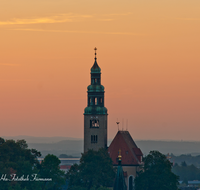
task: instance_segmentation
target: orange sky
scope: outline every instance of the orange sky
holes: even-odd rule
[[[147,0],[135,1],[125,0],[121,1],[107,0],[96,1],[88,0],[37,0],[33,1],[21,0],[1,1],[0,12],[0,117],[1,136],[29,135],[36,136],[63,136],[83,138],[83,111],[86,106],[87,88],[90,82],[90,70],[94,61],[94,47],[97,46],[97,61],[102,70],[102,83],[105,87],[105,105],[108,109],[108,136],[111,140],[117,132],[116,119],[122,122],[124,118],[124,128],[126,128],[126,119],[128,119],[128,129],[134,139],[151,139],[200,140],[200,23],[200,0],[167,0],[163,1],[157,0]]]

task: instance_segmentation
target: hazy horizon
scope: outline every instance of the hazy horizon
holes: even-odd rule
[[[83,151],[83,139],[72,138],[66,137],[31,137],[21,136],[19,137],[25,137],[23,138],[19,138],[18,139],[19,135],[18,137],[12,137],[8,139],[12,139],[16,140],[25,139],[27,143],[29,148],[33,148],[41,152],[43,156],[47,155],[48,154],[53,154],[57,156],[61,154],[65,154],[75,156],[80,156]],[[134,139],[135,142],[139,148],[140,148],[144,155],[147,155],[150,151],[155,150],[157,150],[164,154],[172,153],[175,155],[190,154],[194,156],[196,155],[200,155],[200,141],[186,141],[154,140],[140,140]],[[108,139],[108,145],[107,143],[108,147],[113,139]]]
[[[48,138],[46,139],[51,138],[60,139],[64,138],[62,139],[73,140],[83,140],[83,138],[72,137],[64,136],[39,136],[23,135],[19,135],[15,136],[0,136],[1,137],[8,140],[14,138],[14,139],[21,138],[37,138],[41,139],[45,138],[43,139]],[[170,139],[132,139],[135,141],[160,141],[175,142],[200,142],[200,140],[184,140],[180,139],[182,140]],[[108,139],[108,141],[112,141],[114,139],[109,138],[111,139]]]

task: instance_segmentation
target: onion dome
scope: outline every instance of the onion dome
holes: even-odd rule
[[[88,91],[89,92],[104,92],[104,86],[102,85],[90,85],[87,87]]]

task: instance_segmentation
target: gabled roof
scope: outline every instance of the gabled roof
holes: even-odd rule
[[[142,160],[141,159],[141,158],[143,155],[140,149],[139,149],[128,131],[118,131],[118,132],[108,148],[108,152],[113,162],[113,165],[118,165],[118,153],[120,148],[121,150],[122,160],[121,165],[140,165]]]

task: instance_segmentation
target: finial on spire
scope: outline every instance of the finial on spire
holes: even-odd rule
[[[96,56],[96,52],[97,48],[96,47],[94,48],[95,52],[95,61],[97,59]]]
[[[121,153],[121,149],[119,149],[118,162],[119,166],[121,164],[121,160],[122,158]]]
[[[119,151],[118,160],[121,161],[122,160],[121,149],[119,149]]]
[[[118,127],[118,132],[119,130],[119,126],[120,122],[118,122],[118,118],[116,123]]]

